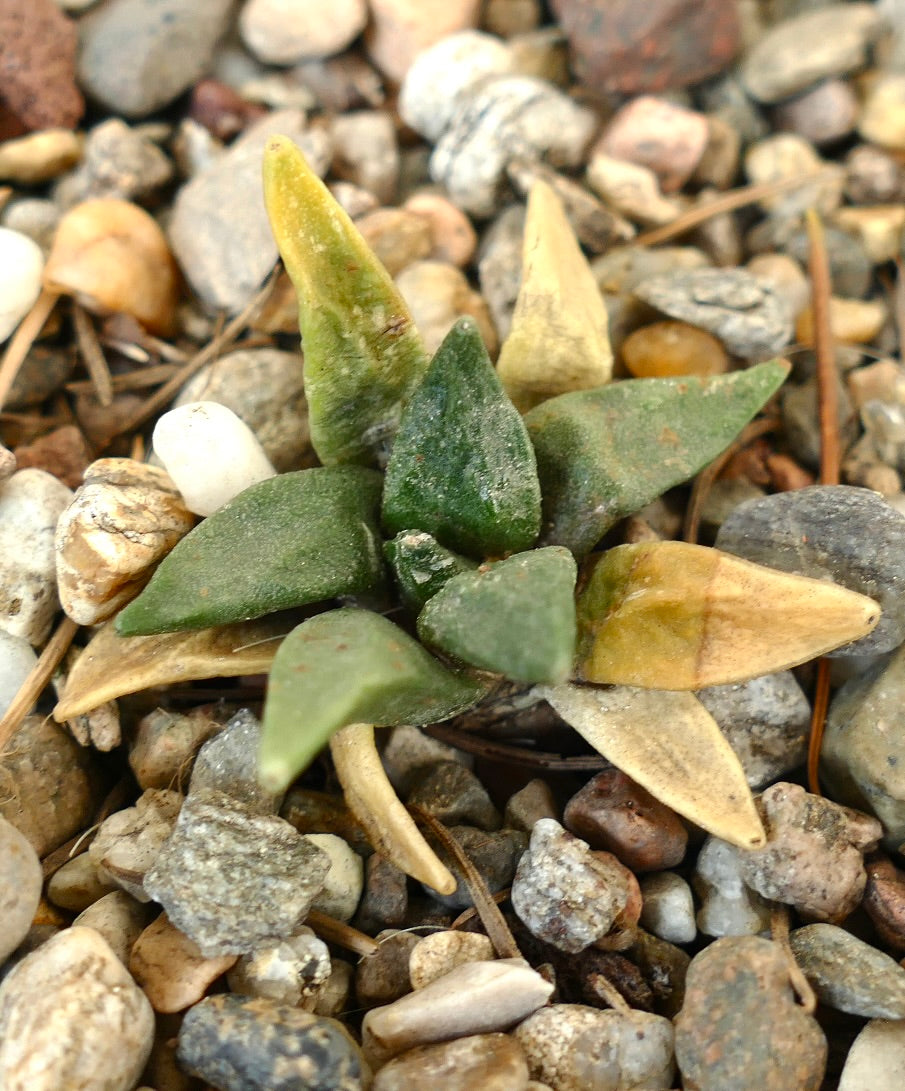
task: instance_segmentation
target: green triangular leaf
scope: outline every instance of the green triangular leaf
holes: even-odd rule
[[[543,543],[567,546],[578,557],[585,555],[618,520],[636,511],[670,488],[690,478],[723,450],[783,382],[790,366],[782,361],[772,361],[735,373],[708,378],[645,379],[621,381],[594,390],[575,392],[550,399],[524,416],[535,450],[543,497]]]
[[[321,601],[342,594],[364,593],[379,587],[384,577],[377,515],[382,479],[378,472],[357,466],[307,469],[277,476],[250,487],[187,534],[161,563],[145,590],[116,617],[116,628],[121,635],[128,636],[208,627],[258,617],[283,609]]]
[[[397,426],[402,406],[425,372],[429,360],[409,312],[391,278],[327,188],[310,169],[292,140],[277,136],[269,140],[264,159],[264,194],[272,231],[299,299],[299,325],[305,357],[305,384],[312,444],[324,465],[349,462],[373,464],[385,456]]]
[[[568,678],[574,657],[576,634],[574,595],[576,564],[567,550],[559,547],[549,547],[524,553],[452,578],[425,606],[417,621],[418,634],[425,642],[479,668],[503,674],[514,681],[557,683]]]
[[[447,670],[410,636],[380,615],[352,607],[322,613],[302,623],[285,638],[273,662],[264,712],[259,774],[263,783],[282,790],[307,766],[336,730],[353,723],[363,722],[385,726],[428,723],[447,718],[470,707],[484,694],[485,686]]]
[[[393,533],[414,528],[432,533],[446,547],[480,558],[524,550],[534,542],[540,527],[540,493],[534,454],[521,417],[507,397],[489,359],[475,321],[465,317],[456,323],[436,353],[425,377],[405,409],[387,470],[382,514],[385,527]]]
[[[430,534],[420,531],[404,531],[384,544],[384,555],[392,570],[402,602],[413,614],[418,614],[425,604],[452,577],[475,568],[476,563],[443,547]]]

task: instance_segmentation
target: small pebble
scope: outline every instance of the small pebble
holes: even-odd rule
[[[119,118],[111,118],[93,127],[88,133],[78,168],[59,181],[54,190],[57,205],[68,208],[85,199],[109,197],[142,203],[155,195],[171,180],[174,173],[173,163],[157,144],[137,129],[129,126]]]
[[[468,1036],[506,1030],[545,1004],[554,988],[520,958],[468,963],[457,968],[423,988],[388,1005],[370,1010],[365,1016],[362,1028],[363,1047],[367,1057],[380,1063],[411,1048]]]
[[[383,929],[400,927],[405,920],[408,907],[408,888],[407,877],[403,871],[379,853],[372,853],[365,862],[364,888],[354,922],[356,927],[371,935]]]
[[[430,226],[424,218],[402,208],[380,207],[361,216],[356,222],[356,226],[370,247],[390,274],[394,277],[413,263],[425,258],[430,252],[432,244]]]
[[[640,923],[642,927],[657,937],[673,944],[690,943],[696,938],[697,930],[692,892],[687,882],[675,872],[664,871],[643,877],[640,881],[642,904]]]
[[[714,718],[742,763],[749,786],[755,790],[760,790],[805,762],[811,714],[810,704],[791,670],[756,678],[747,682],[712,687],[697,692],[697,697]]]
[[[692,883],[701,903],[696,918],[697,926],[704,935],[717,936],[753,935],[770,927],[770,909],[760,896],[745,884],[738,852],[734,847],[711,835],[705,842],[697,858]]]
[[[473,290],[460,269],[446,262],[419,260],[411,263],[398,274],[396,284],[408,307],[429,354],[436,352],[448,332],[460,317],[469,316],[475,319],[489,354],[495,358],[499,347],[496,331],[487,306],[482,296]]]
[[[0,142],[0,180],[12,182],[25,186],[39,185],[49,181],[68,170],[82,157],[82,141],[77,135],[65,129],[48,129],[15,139]]]
[[[265,999],[228,995],[206,997],[188,1011],[181,1025],[177,1055],[180,1066],[187,1072],[224,1091],[274,1091],[278,1087],[328,1088],[332,1091],[361,1091],[365,1072],[360,1053],[351,1036],[340,1023]]]
[[[587,180],[590,187],[615,211],[631,220],[636,221],[646,226],[660,226],[670,223],[678,217],[681,211],[679,204],[673,199],[664,197],[659,187],[656,176],[649,168],[610,156],[595,148],[591,154],[587,169]]]
[[[560,812],[556,805],[551,788],[546,780],[536,777],[510,797],[506,804],[503,821],[504,826],[530,834],[535,823],[542,818],[559,820]]]
[[[421,936],[409,931],[386,930],[377,934],[376,938],[379,945],[377,949],[359,960],[355,969],[355,993],[359,1005],[366,1008],[389,1004],[412,991],[412,985],[409,968],[411,952],[420,941]]]
[[[793,99],[780,104],[775,111],[775,121],[778,128],[792,131],[819,147],[826,144],[832,144],[847,137],[855,127],[859,114],[859,102],[849,83],[839,79],[828,79]]]
[[[506,888],[513,880],[517,864],[525,848],[526,838],[523,833],[513,830],[486,831],[472,826],[461,825],[448,827],[449,831],[481,875],[492,894]],[[457,880],[457,889],[450,895],[441,895],[427,885],[423,887],[438,903],[454,910],[473,906],[472,896],[464,877],[454,863],[449,868]]]
[[[862,300],[872,292],[874,281],[874,269],[870,258],[857,235],[827,223],[824,234],[833,292],[836,296]],[[797,228],[788,234],[784,233],[781,242],[782,249],[797,261],[802,268],[807,267],[810,245],[806,230]],[[834,215],[834,224],[838,215],[845,212],[839,208]]]
[[[766,1091],[817,1091],[823,1079],[827,1053],[827,1042],[817,1022],[797,1005],[789,977],[789,966],[780,948],[768,940],[750,936],[718,938],[693,959],[687,975],[685,1003],[675,1022],[676,1059],[685,1085],[703,1091],[756,1088]]]
[[[905,874],[881,853],[871,854],[866,863],[868,880],[861,906],[870,918],[883,945],[893,949],[899,956],[905,949]]]
[[[611,118],[597,146],[606,155],[646,167],[654,172],[664,193],[677,192],[688,181],[702,157],[709,135],[707,121],[703,114],[679,106],[666,99],[643,95],[630,100]]]
[[[166,913],[162,913],[140,933],[132,947],[128,962],[129,970],[146,995],[156,1012],[179,1012],[200,1001],[212,983],[222,976],[236,961],[236,954],[226,954],[205,958],[196,944],[170,922]]]
[[[847,207],[837,210],[834,222],[845,231],[857,236],[871,262],[877,264],[896,260],[900,251],[902,234],[905,229],[905,208],[899,205],[882,205],[863,207]]]
[[[136,1086],[150,1052],[154,1031],[154,1018],[150,1004],[104,939],[91,928],[71,927],[55,935],[17,965],[0,985],[0,1087],[33,1091],[59,1091],[63,1088],[82,1088],[86,1091],[129,1091]]]
[[[0,343],[6,340],[29,311],[40,293],[44,259],[41,249],[30,237],[6,227],[0,227]]]
[[[578,1004],[552,1004],[533,1014],[515,1029],[515,1037],[525,1051],[532,1077],[544,1081],[559,1091],[587,1091],[591,1088],[609,1088],[620,1091],[636,1088],[664,1088],[672,1086],[675,1067],[673,1056],[673,1028],[668,1019],[642,1011],[604,1011]]]
[[[828,924],[817,923],[793,930],[790,935],[790,946],[796,961],[814,990],[820,1002],[841,1011],[867,1018],[905,1019],[905,970],[895,960],[841,928]]]
[[[28,932],[40,900],[43,881],[40,861],[33,847],[22,833],[5,818],[0,818],[0,918],[3,922],[2,937],[0,944],[0,966],[23,940]]]
[[[863,105],[858,126],[859,135],[866,141],[897,151],[905,149],[905,75],[898,73],[888,73],[880,77],[869,90]]]
[[[811,143],[794,133],[781,132],[765,137],[749,146],[744,155],[744,169],[749,182],[753,184],[769,184],[820,172],[820,179],[791,190],[763,197],[758,202],[762,208],[772,213],[774,219],[760,226],[760,230],[780,229],[791,218],[800,215],[807,207],[814,207],[823,214],[832,214],[840,205],[844,183],[844,169],[837,164],[823,161]]]
[[[440,1086],[446,1091],[474,1091],[477,1087],[484,1091],[525,1091],[528,1086],[528,1067],[523,1051],[513,1037],[501,1033],[470,1036],[449,1042],[415,1048],[392,1060],[379,1071],[372,1086],[373,1091],[419,1091],[426,1086]]]
[[[310,929],[302,927],[297,934],[289,937],[276,946],[263,948],[242,956],[228,972],[227,979],[231,992],[250,997],[258,997],[310,1011],[314,1007],[318,994],[331,975],[331,961],[328,948]]]
[[[829,312],[830,330],[834,340],[844,343],[855,344],[865,344],[874,342],[885,322],[888,314],[887,307],[879,300],[869,301],[832,297],[829,301]],[[796,336],[799,341],[807,345],[814,344],[815,336],[813,311],[810,304],[799,313],[796,323]]]
[[[866,883],[863,854],[877,846],[883,829],[877,819],[807,792],[800,785],[778,782],[764,792],[757,801],[767,834],[767,844],[761,849],[738,851],[741,873],[746,884],[765,898],[794,906],[799,912],[819,921],[838,922],[845,919],[860,902]]]
[[[75,489],[82,484],[85,471],[92,461],[92,454],[85,437],[79,428],[74,425],[64,425],[39,437],[32,443],[15,447],[15,456],[19,468],[33,467],[45,470],[69,487]]]
[[[333,958],[330,976],[314,996],[314,1012],[319,1015],[339,1018],[350,1009],[354,969],[350,964],[338,958]]]
[[[47,887],[47,899],[58,907],[77,913],[81,913],[93,904],[108,894],[118,889],[118,885],[108,878],[101,877],[95,864],[88,853],[82,853],[64,863],[50,878]]]
[[[407,794],[406,803],[421,806],[445,825],[471,825],[483,830],[498,830],[501,824],[500,816],[481,782],[474,773],[457,762],[447,761],[430,766],[415,781]]]
[[[435,147],[430,162],[431,177],[446,188],[452,201],[463,210],[476,216],[489,217],[497,211],[508,162],[515,154],[545,156],[554,166],[574,167],[579,165],[596,127],[596,117],[587,109],[578,105],[551,85],[537,79],[519,76],[500,76],[483,84],[468,97]]]
[[[411,950],[409,958],[409,972],[412,988],[416,990],[423,988],[457,967],[470,962],[491,961],[494,957],[493,947],[487,935],[450,930],[431,933],[420,940]]]
[[[391,115],[383,110],[351,111],[333,118],[330,129],[333,149],[332,174],[354,184],[373,194],[383,204],[390,204],[395,200],[400,170],[400,159],[395,126]]]
[[[631,897],[630,874],[609,852],[592,852],[586,843],[566,831],[553,819],[542,819],[533,826],[529,847],[520,860],[512,885],[511,898],[513,909],[534,935],[561,950],[578,953],[607,935],[627,908]]]
[[[677,815],[618,769],[610,768],[596,775],[566,803],[563,820],[565,828],[588,843],[592,849],[603,849],[614,854],[619,860],[634,872],[657,871],[677,865],[684,859],[687,842],[687,830]]]
[[[414,193],[405,200],[403,208],[427,218],[431,231],[432,248],[428,255],[429,259],[454,265],[462,269],[472,261],[477,244],[477,235],[468,217],[442,194],[425,190]]]
[[[905,186],[905,177],[901,166],[894,157],[882,149],[868,144],[858,144],[845,157],[847,194],[855,206],[893,203],[901,200]]]
[[[202,745],[196,756],[189,785],[189,796],[198,796],[208,792],[217,792],[228,796],[249,810],[264,815],[273,814],[278,810],[283,798],[282,793],[275,794],[262,787],[257,779],[257,757],[261,739],[261,723],[249,709],[242,709],[229,719],[222,729]]]
[[[364,866],[361,858],[342,838],[330,833],[309,833],[303,839],[321,851],[329,861],[330,867],[322,881],[323,885],[312,901],[311,908],[343,922],[349,921],[354,916],[362,895],[364,876]]]
[[[53,539],[56,523],[72,498],[72,491],[43,470],[28,468],[18,471],[0,485],[0,627],[13,636],[20,637],[37,646],[47,638],[59,606],[57,594],[56,567]],[[28,543],[28,550],[21,549],[23,541]]]
[[[708,376],[722,374],[729,369],[728,355],[719,340],[705,331],[683,322],[661,321],[640,328],[626,338],[622,346],[622,358],[629,371],[635,378],[668,378],[686,375]]]
[[[79,24],[80,45],[78,71],[80,84],[91,96],[110,111],[129,118],[145,117],[171,102],[194,84],[209,67],[216,44],[228,26],[233,6],[230,0],[200,0],[187,6],[179,0],[110,0],[89,13]]]
[[[183,503],[177,489],[166,473],[155,467],[124,458],[105,458],[92,463],[85,472],[84,481],[59,519],[55,532],[56,568],[61,604],[67,615],[80,624],[91,625],[107,619],[139,593],[153,568],[194,525],[195,519]]]
[[[501,340],[507,336],[510,330],[515,303],[521,283],[522,263],[522,244],[525,220],[525,206],[519,202],[505,208],[484,232],[478,252],[478,275],[481,293],[489,308],[498,334]]]
[[[161,789],[150,789],[141,794],[134,806],[115,812],[101,824],[88,852],[100,878],[114,883],[143,903],[151,900],[143,885],[144,875],[154,864],[163,846],[173,831],[182,803],[182,796],[177,792]]]
[[[769,356],[781,350],[792,338],[791,322],[785,303],[771,283],[757,279],[742,269],[701,270],[650,277],[634,287],[636,296],[669,316],[702,328],[716,336],[731,353],[749,359]]]
[[[227,797],[207,793],[203,799],[194,797],[183,805],[175,830],[144,879],[144,890],[165,908],[173,924],[197,943],[205,957],[247,953],[292,934],[307,912],[330,866],[322,851],[304,840],[288,823],[277,817],[252,814]]]
[[[856,1037],[849,1050],[838,1084],[838,1091],[863,1091],[898,1086],[905,1080],[905,1021],[876,1019],[869,1022]]]
[[[290,65],[306,59],[324,57],[341,52],[361,33],[367,21],[368,11],[365,0],[339,0],[327,9],[313,0],[246,0],[239,16],[239,29],[243,40],[254,56],[265,63],[275,65]]]
[[[877,626],[870,634],[830,654],[842,656],[889,651],[905,640],[905,571],[902,560],[905,543],[905,518],[874,492],[849,486],[814,486],[792,492],[776,494],[741,505],[720,528],[715,547],[775,569],[823,579],[830,578],[843,586],[876,599],[884,610]]]
[[[779,22],[760,38],[746,54],[740,68],[741,78],[747,90],[758,101],[770,104],[788,98],[829,77],[846,75],[863,67],[867,60],[868,49],[883,30],[882,16],[876,5],[868,3],[836,3],[824,5]]]
[[[0,630],[0,716],[4,715],[11,703],[30,674],[37,661],[37,655],[29,642],[21,637],[12,635],[4,630]]]
[[[473,760],[469,755],[427,735],[418,728],[406,725],[388,729],[385,733],[386,740],[381,750],[381,759],[386,773],[396,791],[404,796],[424,774],[429,766],[437,763],[453,760],[470,768]]]
[[[215,402],[194,402],[168,411],[159,418],[153,432],[154,449],[163,462],[189,510],[203,517],[212,514],[250,486],[275,476],[276,472],[251,429],[227,407]]]
[[[820,462],[820,443],[818,407],[819,402],[816,375],[798,385],[788,383],[780,393],[780,402],[785,442],[793,456],[805,466],[818,471]],[[839,380],[837,418],[841,449],[847,450],[857,437],[858,425],[844,386]]]
[[[416,5],[409,0],[369,0],[370,18],[365,44],[369,57],[385,76],[395,84],[402,83],[415,58],[434,44],[460,31],[476,27],[478,20],[479,0],[422,0]]]
[[[790,315],[793,319],[808,305],[810,298],[810,286],[800,263],[788,254],[771,252],[757,255],[751,258],[745,266],[748,272],[759,278],[764,278],[774,283],[779,295],[785,299]]]
[[[128,741],[128,761],[137,782],[142,789],[180,787],[187,785],[191,762],[196,752],[205,740],[221,729],[222,725],[215,706],[197,706],[185,714],[159,708],[139,720]]]
[[[116,890],[100,898],[81,912],[72,922],[74,927],[80,926],[93,929],[103,937],[123,964],[128,967],[130,956],[135,943],[148,924],[153,913],[153,907],[138,901],[124,891]]]

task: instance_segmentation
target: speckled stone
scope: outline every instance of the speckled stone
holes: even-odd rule
[[[419,940],[409,954],[409,972],[412,988],[416,990],[424,987],[453,969],[468,962],[492,960],[494,956],[493,946],[486,935],[453,930],[432,933]]]
[[[229,713],[224,705],[201,705],[184,714],[170,710],[158,709],[141,718],[127,740],[129,765],[141,789],[173,787],[183,789],[188,785],[193,758],[203,742],[220,730]]]
[[[445,825],[469,825],[485,830],[496,830],[501,826],[500,816],[481,782],[474,773],[457,762],[447,761],[427,768],[411,787],[406,801],[424,808]]]
[[[703,328],[721,340],[730,352],[748,359],[766,357],[779,351],[791,340],[793,332],[789,312],[781,296],[770,282],[758,279],[742,269],[718,269],[667,274],[644,280],[634,288],[635,295],[669,316]]]
[[[78,167],[61,179],[53,189],[57,206],[67,209],[82,200],[101,197],[114,197],[142,204],[151,198],[170,181],[174,173],[173,162],[147,135],[129,126],[121,118],[115,117],[102,122],[91,129],[86,138]]]
[[[469,1036],[451,1042],[415,1048],[392,1060],[379,1071],[371,1091],[421,1091],[426,1086],[442,1087],[446,1091],[525,1091],[529,1080],[528,1066],[522,1049],[513,1037],[501,1033]]]
[[[687,976],[685,1003],[676,1021],[676,1057],[685,1086],[702,1091],[790,1091],[818,1091],[824,1074],[827,1051],[826,1039],[816,1021],[798,1006],[790,983],[788,965],[780,948],[768,940],[755,937],[727,937],[714,942],[693,959]]]
[[[905,1019],[905,970],[895,960],[841,928],[826,923],[817,923],[793,930],[790,935],[790,946],[797,962],[814,989],[819,1001],[838,1010],[868,1018]]]
[[[176,828],[143,881],[146,892],[166,909],[172,922],[196,942],[206,957],[224,954],[243,954],[290,935],[305,916],[330,866],[321,851],[304,840],[284,819],[249,812],[225,795],[209,793],[189,799],[181,810]]]
[[[508,828],[518,829],[530,834],[535,823],[542,818],[559,819],[560,813],[548,782],[541,778],[535,778],[510,797],[506,804],[504,815],[504,825]]]
[[[773,495],[741,505],[720,528],[715,544],[720,549],[774,569],[833,581],[878,601],[884,610],[878,624],[870,634],[830,654],[840,656],[885,652],[905,641],[905,518],[875,492],[850,486],[815,486]]]
[[[331,958],[326,944],[315,935],[310,928],[302,927],[299,931],[276,946],[261,948],[250,954],[242,956],[228,972],[227,979],[230,989],[233,993],[250,997],[260,997],[312,1011],[319,992],[331,975]]]
[[[187,1013],[180,1028],[177,1058],[185,1070],[224,1091],[275,1091],[279,1088],[329,1088],[333,1091],[361,1091],[364,1072],[359,1050],[342,1024],[267,999],[218,994],[204,999]]]
[[[420,937],[411,931],[385,930],[377,934],[378,948],[359,960],[355,968],[355,992],[359,1005],[366,1008],[389,1004],[410,992],[412,988],[409,966],[411,952],[420,941]]]
[[[20,944],[28,932],[40,900],[43,881],[40,862],[34,848],[20,831],[6,819],[0,818],[0,919],[3,923],[0,933],[0,966]]]

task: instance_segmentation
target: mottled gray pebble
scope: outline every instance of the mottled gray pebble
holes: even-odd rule
[[[410,992],[412,988],[409,967],[410,954],[421,939],[415,932],[386,930],[377,934],[378,949],[358,960],[355,970],[355,990],[358,1003],[363,1007],[373,1007],[389,1004]]]
[[[183,805],[175,830],[144,879],[144,890],[165,908],[173,924],[192,939],[206,957],[224,954],[243,954],[292,934],[307,912],[330,866],[322,851],[304,840],[284,819],[251,813],[225,796],[207,792],[203,798],[195,796]]]
[[[417,778],[408,794],[407,802],[422,807],[447,826],[456,825],[469,825],[485,830],[495,830],[500,828],[500,815],[480,781],[471,770],[454,761],[447,761],[429,767]]]
[[[182,1023],[177,1054],[180,1065],[188,1072],[225,1091],[275,1091],[293,1088],[328,1088],[332,1091],[362,1091],[364,1071],[358,1048],[342,1024],[267,999],[228,995],[218,995],[205,998],[189,1010]]]
[[[169,182],[174,172],[173,163],[154,142],[119,118],[110,118],[91,129],[86,138],[82,158],[78,167],[60,180],[54,188],[55,199],[61,207],[68,208],[83,200],[97,198],[116,198],[142,203]]]
[[[783,671],[741,683],[710,687],[697,692],[696,696],[715,720],[742,763],[749,786],[757,791],[805,762],[811,712],[808,700],[791,671]]]
[[[610,853],[592,852],[585,842],[565,831],[554,819],[542,819],[533,826],[529,847],[520,860],[512,885],[511,898],[513,909],[534,935],[563,951],[579,952],[605,936],[625,909],[630,895],[629,874]]]
[[[841,928],[825,923],[816,923],[795,930],[790,933],[790,945],[795,958],[814,990],[819,1001],[841,1011],[868,1018],[905,1019],[905,970],[892,958]]]
[[[384,110],[360,110],[342,114],[334,118],[330,127],[333,149],[332,173],[339,178],[351,182],[376,196],[380,204],[391,204],[396,200],[400,169],[400,158],[395,125],[391,114]]]
[[[818,395],[816,375],[799,384],[788,383],[780,392],[783,430],[785,442],[794,458],[808,468],[818,470],[820,462],[820,441],[818,407]],[[841,447],[847,450],[858,435],[858,422],[845,387],[841,381],[837,384],[838,398],[837,420]]]
[[[510,884],[527,841],[525,834],[520,831],[510,830],[487,831],[471,826],[448,826],[449,831],[477,869],[493,894]],[[450,869],[457,880],[457,889],[451,895],[442,895],[427,886],[423,888],[440,904],[455,909],[467,908],[474,904],[466,882],[454,863],[450,863]]]
[[[396,791],[405,795],[429,767],[437,763],[453,760],[470,768],[474,760],[470,756],[428,736],[417,727],[403,725],[388,730],[380,735],[386,739],[381,751],[381,759],[388,777]]]
[[[742,876],[739,849],[711,835],[705,842],[697,858],[692,883],[701,903],[696,918],[699,929],[706,935],[717,936],[756,934],[770,927],[770,909],[760,896],[746,886]]]
[[[634,289],[636,296],[665,314],[705,329],[721,340],[729,352],[747,359],[758,359],[776,353],[791,341],[793,332],[790,314],[784,299],[772,282],[753,276],[743,269],[704,269],[688,272],[679,272],[652,277],[639,283]]]
[[[685,1003],[675,1022],[676,1057],[685,1086],[700,1091],[790,1091],[816,1091],[821,1085],[826,1063],[827,1043],[817,1022],[797,1005],[789,977],[789,968],[781,949],[769,940],[746,936],[719,939],[693,958],[686,981]]]
[[[408,905],[408,884],[406,874],[385,857],[374,852],[365,862],[364,873],[364,886],[354,923],[360,930],[373,934],[382,929],[401,926],[405,918]]]
[[[264,815],[276,812],[282,801],[282,793],[274,794],[261,787],[257,777],[257,758],[261,736],[261,723],[249,709],[242,709],[234,715],[214,737],[205,742],[197,754],[189,786],[189,795],[208,792],[217,792],[228,796],[252,812]]]
[[[819,485],[777,494],[741,505],[720,528],[716,541],[717,548],[766,566],[820,579],[828,579],[877,600],[884,611],[878,624],[870,634],[836,651],[833,655],[851,655],[889,651],[905,640],[905,517],[872,490],[841,485],[829,486]]]
[[[21,832],[6,819],[0,818],[0,922],[0,965],[18,947],[28,932],[40,900],[43,880],[40,861],[33,847]]]
[[[507,336],[511,325],[512,316],[521,281],[522,263],[522,241],[524,232],[525,208],[524,204],[514,204],[507,207],[497,216],[484,233],[478,252],[478,275],[482,294],[490,310],[498,334],[501,340]]]

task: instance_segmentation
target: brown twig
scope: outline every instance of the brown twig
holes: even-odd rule
[[[425,809],[411,803],[408,809],[413,816],[430,831],[456,863],[464,878],[475,906],[485,930],[499,958],[517,958],[522,956],[510,929],[483,878],[447,828]]]
[[[820,483],[827,485],[839,484],[841,458],[838,418],[838,395],[836,362],[830,320],[831,276],[823,227],[816,212],[810,208],[807,213],[807,227],[809,246],[808,268],[811,281],[812,307],[817,380],[820,445]],[[819,760],[825,726],[826,712],[829,700],[830,674],[827,660],[821,659],[818,663],[813,702],[807,764],[809,791],[819,795]]]
[[[769,182],[752,184],[728,191],[712,201],[688,210],[670,223],[643,233],[631,241],[631,246],[652,246],[682,235],[712,218],[724,213],[737,210],[756,202],[812,183],[829,176],[829,171],[822,170],[791,178]]]
[[[313,909],[308,912],[304,922],[323,940],[334,943],[361,956],[373,955],[379,948],[379,943],[364,933],[343,922]]]
[[[32,345],[41,332],[59,297],[58,293],[45,288],[38,297],[31,309],[23,319],[9,343],[0,363],[0,409],[4,405],[18,373],[27,356]]]
[[[113,384],[111,374],[92,321],[83,307],[74,301],[72,308],[73,323],[80,355],[88,372],[98,403],[105,408],[113,403]]]
[[[47,643],[37,661],[17,693],[0,722],[0,754],[2,754],[11,737],[19,727],[37,700],[65,655],[80,625],[65,616]]]
[[[145,367],[111,377],[112,389],[114,393],[148,388],[159,385],[172,377],[177,369],[174,365],[165,363]],[[96,390],[94,382],[90,380],[73,380],[65,384],[65,389],[72,394],[79,394],[90,393]]]
[[[424,733],[461,750],[489,760],[502,761],[554,771],[590,771],[604,769],[608,763],[598,755],[579,755],[568,757],[498,742],[491,742],[444,724],[435,724],[423,727]]]
[[[816,1009],[817,1001],[812,987],[795,959],[789,940],[789,920],[787,907],[783,905],[773,905],[771,909],[771,938],[781,949],[788,965],[790,982],[806,1014],[813,1014]]]

